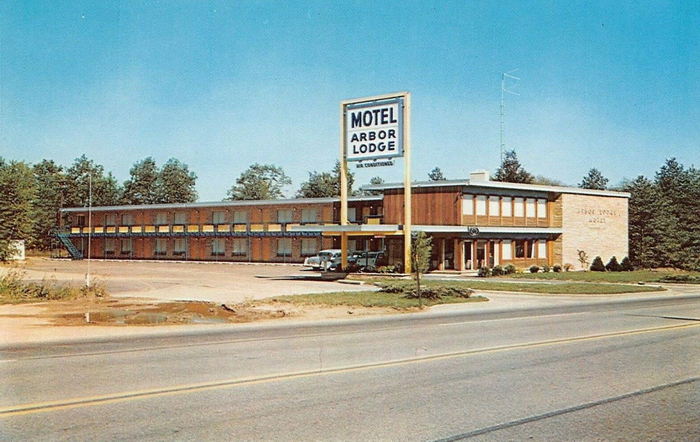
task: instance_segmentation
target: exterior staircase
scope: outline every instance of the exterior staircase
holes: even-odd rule
[[[70,239],[68,233],[56,233],[56,236],[59,240],[66,248],[71,256],[72,260],[79,260],[83,259],[83,254],[75,246]]]

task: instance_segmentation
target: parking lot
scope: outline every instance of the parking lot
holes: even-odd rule
[[[318,277],[318,272],[309,271],[298,265],[242,264],[218,263],[122,261],[100,261],[92,260],[89,265],[92,280],[104,285],[113,297],[137,297],[171,301],[180,300],[197,300],[221,303],[232,303],[281,295],[343,291],[367,290],[365,287],[332,282],[296,279],[301,276]],[[54,260],[34,257],[22,265],[28,279],[39,280],[46,278],[55,279],[58,283],[83,284],[88,268],[88,261]],[[1,271],[7,271],[8,267],[3,267]]]

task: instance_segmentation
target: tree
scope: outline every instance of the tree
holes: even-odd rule
[[[188,203],[195,202],[198,197],[196,186],[197,175],[189,170],[187,165],[174,158],[170,158],[162,167],[158,174],[156,182],[156,202],[161,203]]]
[[[532,184],[544,185],[553,186],[557,186],[562,187],[566,186],[566,184],[560,180],[549,178],[545,176],[541,175],[538,175],[534,177]]]
[[[385,180],[382,178],[378,176],[376,176],[371,178],[370,179],[370,184],[373,185],[379,185],[385,183]]]
[[[634,268],[630,260],[627,256],[625,256],[620,263],[621,271],[632,271],[635,269]]]
[[[444,175],[439,167],[435,167],[428,175],[430,181],[444,181],[448,179],[444,176]]]
[[[634,266],[650,268],[660,266],[666,261],[665,254],[661,247],[663,241],[662,237],[666,228],[662,220],[662,213],[663,205],[660,199],[660,195],[654,183],[643,176],[639,176],[630,182],[624,190],[631,193],[628,211],[628,217],[630,253],[629,257]]]
[[[130,178],[124,182],[122,190],[122,202],[126,204],[152,204],[160,202],[159,188],[158,184],[159,178],[159,172],[157,168],[156,163],[152,157],[148,157],[135,163],[130,170]]]
[[[30,166],[23,162],[11,161],[7,163],[2,161],[0,167],[0,260],[5,260],[12,253],[11,240],[23,240],[31,242],[33,230],[33,218],[32,201],[34,200],[36,191],[34,179]]]
[[[418,232],[414,233],[413,232],[411,246],[411,261],[412,269],[415,274],[416,286],[416,291],[419,302],[419,306],[422,307],[421,284],[421,274],[427,272],[429,268],[430,258],[432,250],[432,238],[426,235],[422,230]]]
[[[605,269],[608,271],[613,272],[618,272],[622,271],[622,267],[615,256],[612,256],[612,257],[609,262],[605,265]]]
[[[609,180],[603,176],[601,172],[597,168],[593,168],[589,170],[587,175],[583,177],[582,181],[579,185],[580,188],[601,190],[605,190],[607,188],[607,184]]]
[[[89,186],[91,180],[92,182],[92,206],[102,206],[118,204],[121,193],[116,180],[111,172],[105,175],[103,166],[95,163],[94,161],[90,160],[84,154],[75,160],[73,165],[66,170],[66,190],[64,203],[66,207],[87,207],[89,203]]]
[[[340,196],[340,162],[336,161],[334,168],[331,172],[309,172],[309,177],[308,181],[304,182],[297,193],[297,197],[305,198],[336,197]],[[354,174],[347,172],[348,195],[352,195],[352,189],[354,182]]]
[[[32,240],[30,247],[47,250],[51,247],[51,232],[58,224],[59,209],[63,207],[66,187],[66,177],[61,166],[57,164],[52,160],[43,160],[39,163],[35,164],[32,168],[36,190],[34,198],[32,202],[34,217]]]
[[[531,184],[535,180],[529,172],[525,171],[518,159],[515,150],[504,152],[504,157],[500,167],[497,170],[493,178],[496,181]]]
[[[606,268],[600,256],[596,256],[593,261],[590,267],[591,272],[592,271],[605,272]]]
[[[278,199],[284,197],[282,189],[284,185],[291,185],[291,180],[284,172],[282,168],[269,164],[263,164],[255,163],[240,175],[236,182],[228,191],[228,200],[257,200]]]

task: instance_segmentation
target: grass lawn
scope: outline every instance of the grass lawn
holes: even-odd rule
[[[404,298],[402,294],[396,293],[388,293],[376,291],[362,291],[358,292],[343,292],[325,293],[302,295],[279,296],[272,298],[267,298],[267,300],[274,300],[296,304],[305,304],[335,306],[341,305],[345,306],[366,307],[384,307],[400,309],[408,309],[417,308],[419,304],[417,299]],[[488,301],[488,298],[477,296],[473,296],[468,298],[458,297],[444,297],[438,300],[431,300],[423,299],[423,305],[428,306],[440,304],[455,303],[480,302]]]
[[[508,278],[521,279],[530,279],[551,280],[596,282],[617,283],[635,283],[639,281],[650,282],[659,282],[660,279],[666,276],[681,275],[689,275],[700,279],[700,272],[694,272],[650,270],[638,270],[630,272],[597,272],[587,271],[563,272],[557,273],[553,272],[541,273],[518,273],[504,276]]]

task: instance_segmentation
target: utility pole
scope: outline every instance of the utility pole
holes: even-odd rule
[[[89,187],[88,210],[88,242],[87,263],[86,286],[89,290],[91,284],[90,277],[91,249],[91,243],[92,221],[92,186],[91,171],[88,175]]]
[[[521,78],[511,75],[519,69],[515,69],[508,72],[502,72],[501,85],[500,117],[500,161],[502,165],[503,163],[505,147],[504,135],[505,129],[504,123],[505,107],[505,92],[513,95],[521,95],[507,88],[506,79],[516,80],[512,87],[514,87]]]

